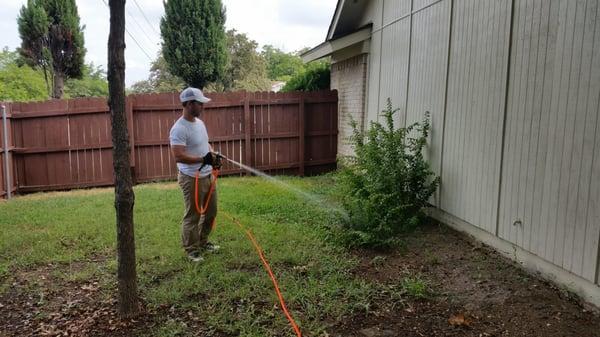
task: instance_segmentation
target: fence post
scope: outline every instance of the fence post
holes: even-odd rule
[[[304,177],[305,171],[305,99],[304,94],[301,94],[299,102],[299,175]]]
[[[129,138],[130,154],[130,165],[133,183],[136,184],[135,168],[136,164],[135,157],[135,140],[134,135],[133,112],[133,107],[135,99],[130,95],[126,97],[126,110],[127,126]]]
[[[245,95],[244,106],[244,120],[245,152],[245,159],[243,163],[244,164],[251,167],[253,166],[251,146],[251,132],[252,130],[251,125],[251,121],[249,101],[249,96],[247,91]],[[250,174],[247,170],[246,173],[248,175]]]
[[[11,176],[10,172],[9,155],[8,133],[7,120],[6,107],[3,103],[1,107],[2,113],[3,134],[4,168],[4,179],[7,199],[11,199],[12,185]]]

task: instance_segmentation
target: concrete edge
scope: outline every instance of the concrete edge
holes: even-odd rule
[[[436,208],[430,208],[425,212],[433,218],[460,232],[464,233],[490,246],[506,257],[517,262],[527,270],[534,273],[539,273],[541,277],[580,296],[582,300],[593,306],[591,310],[600,311],[600,287],[592,282],[565,270],[513,244],[498,237],[467,222],[441,210]]]

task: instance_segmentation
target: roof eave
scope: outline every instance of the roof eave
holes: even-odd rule
[[[327,35],[326,40],[327,41],[331,40],[335,32],[335,29],[339,20],[339,18],[341,14],[342,9],[344,6],[345,0],[338,0],[331,23],[330,23]]]
[[[301,55],[302,59],[306,63],[326,57],[337,51],[369,39],[371,35],[372,25],[368,25],[356,31],[344,36],[333,40],[327,41],[309,50]]]

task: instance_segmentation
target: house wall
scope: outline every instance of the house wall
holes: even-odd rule
[[[347,155],[352,154],[352,150],[349,138],[352,134],[353,130],[350,124],[352,120],[356,121],[361,130],[364,122],[365,97],[367,66],[368,54],[361,54],[332,64],[331,69],[331,89],[338,89],[338,155]]]
[[[361,23],[373,23],[368,61],[364,121],[376,120],[389,97],[399,112],[395,119],[400,126],[421,120],[426,110],[431,113],[432,131],[427,155],[434,170],[442,179],[439,192],[432,201],[440,212],[527,253],[541,264],[551,264],[559,269],[543,268],[557,281],[587,289],[588,300],[600,299],[600,115],[600,0],[575,1],[517,0],[376,0],[368,5]],[[567,278],[552,271],[560,269]],[[343,100],[343,92],[340,86],[340,105]]]
[[[515,2],[513,21],[513,33],[505,122],[505,133],[499,209],[498,236],[519,246],[570,272],[597,283],[600,228],[600,127],[600,106],[600,1],[557,1]]]

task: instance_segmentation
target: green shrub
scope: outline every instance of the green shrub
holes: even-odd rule
[[[342,158],[341,163],[340,182],[342,203],[348,215],[343,219],[344,229],[344,241],[352,246],[368,247],[378,249],[390,248],[397,243],[398,234],[411,230],[420,225],[425,218],[422,209],[428,205],[428,200],[438,187],[439,181],[424,158],[422,152],[427,142],[430,125],[428,112],[423,123],[415,123],[404,128],[395,129],[393,118],[398,109],[393,110],[389,98],[383,114],[385,126],[378,122],[371,122],[369,128],[366,132],[358,130],[356,122],[351,122],[354,130],[351,140],[356,155]]]
[[[325,89],[330,89],[330,66],[329,62],[314,62],[308,64],[305,69],[295,74],[285,85],[282,89],[282,92],[299,91],[313,91]]]

